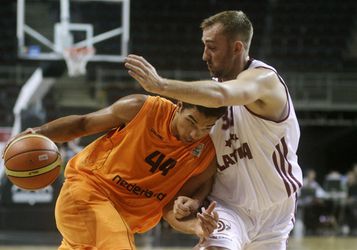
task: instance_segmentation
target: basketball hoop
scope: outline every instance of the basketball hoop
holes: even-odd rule
[[[73,77],[87,74],[86,73],[86,66],[91,57],[95,54],[95,48],[93,47],[80,47],[82,48],[73,47],[71,48],[68,48],[64,50],[63,54],[68,70],[68,76]]]

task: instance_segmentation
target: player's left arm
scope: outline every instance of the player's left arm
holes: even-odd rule
[[[27,133],[38,133],[48,137],[55,142],[59,142],[60,143],[72,140],[76,138],[107,131],[114,128],[122,126],[131,121],[140,110],[148,97],[146,95],[134,94],[121,98],[111,105],[107,107],[94,112],[82,115],[73,115],[65,116],[44,124],[38,127],[28,129],[20,134]]]
[[[197,201],[197,205],[201,203],[211,190],[212,180],[216,171],[217,166],[215,158],[210,164],[210,166],[202,173],[196,176],[190,178],[181,189],[176,196],[163,210],[163,218],[176,230],[184,233],[197,235],[199,237],[207,237],[217,227],[218,219],[218,214],[214,211],[215,203],[211,203],[210,208],[202,213],[198,213],[197,217],[193,216],[188,217],[183,220],[177,219],[174,212],[174,204],[176,197],[193,197]],[[204,186],[206,188],[201,188]]]

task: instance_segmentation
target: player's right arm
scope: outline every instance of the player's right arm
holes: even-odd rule
[[[139,111],[147,99],[146,95],[137,95],[131,95],[121,98],[110,106],[92,113],[81,115],[72,115],[60,118],[45,124],[39,127],[32,128],[25,131],[22,133],[38,133],[43,135],[58,143],[69,141],[79,137],[90,135],[110,130],[111,129],[125,125],[132,120]]]
[[[244,70],[234,79],[220,83],[212,80],[190,81],[183,81],[163,78],[159,75],[154,67],[141,56],[134,55],[130,55],[126,58],[125,65],[129,71],[127,72],[147,91],[193,104],[209,107],[219,107],[226,106],[245,105],[252,111],[258,115],[278,122],[286,116],[287,102],[287,98],[286,90],[284,86],[277,75],[273,70],[264,68],[256,68]]]

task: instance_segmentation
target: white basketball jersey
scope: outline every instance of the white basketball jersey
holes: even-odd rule
[[[272,121],[261,117],[255,114],[244,106],[234,106],[228,107],[228,111],[226,115],[220,119],[212,129],[211,136],[215,146],[219,165],[213,189],[210,198],[214,200],[218,200],[232,206],[254,211],[262,211],[276,204],[284,201],[290,197],[294,198],[295,194],[302,184],[302,173],[297,161],[296,151],[298,146],[300,131],[293,105],[286,86],[281,77],[278,76],[285,88],[288,98],[289,111],[287,117],[283,120],[279,122]],[[257,68],[261,67],[270,69],[276,72],[274,68],[260,61],[253,60],[248,68]]]

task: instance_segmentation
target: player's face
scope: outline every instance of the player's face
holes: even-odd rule
[[[215,77],[221,79],[227,78],[227,76],[231,75],[231,72],[234,71],[235,64],[234,47],[234,43],[227,38],[222,32],[222,25],[219,23],[207,28],[203,31],[202,41],[204,45],[204,50],[202,58],[206,63],[212,77]]]
[[[192,143],[202,138],[208,134],[218,118],[211,117],[207,117],[203,114],[199,112],[196,108],[185,108],[184,110],[180,104],[172,122],[172,129],[173,133],[176,137],[178,139],[187,144]]]

